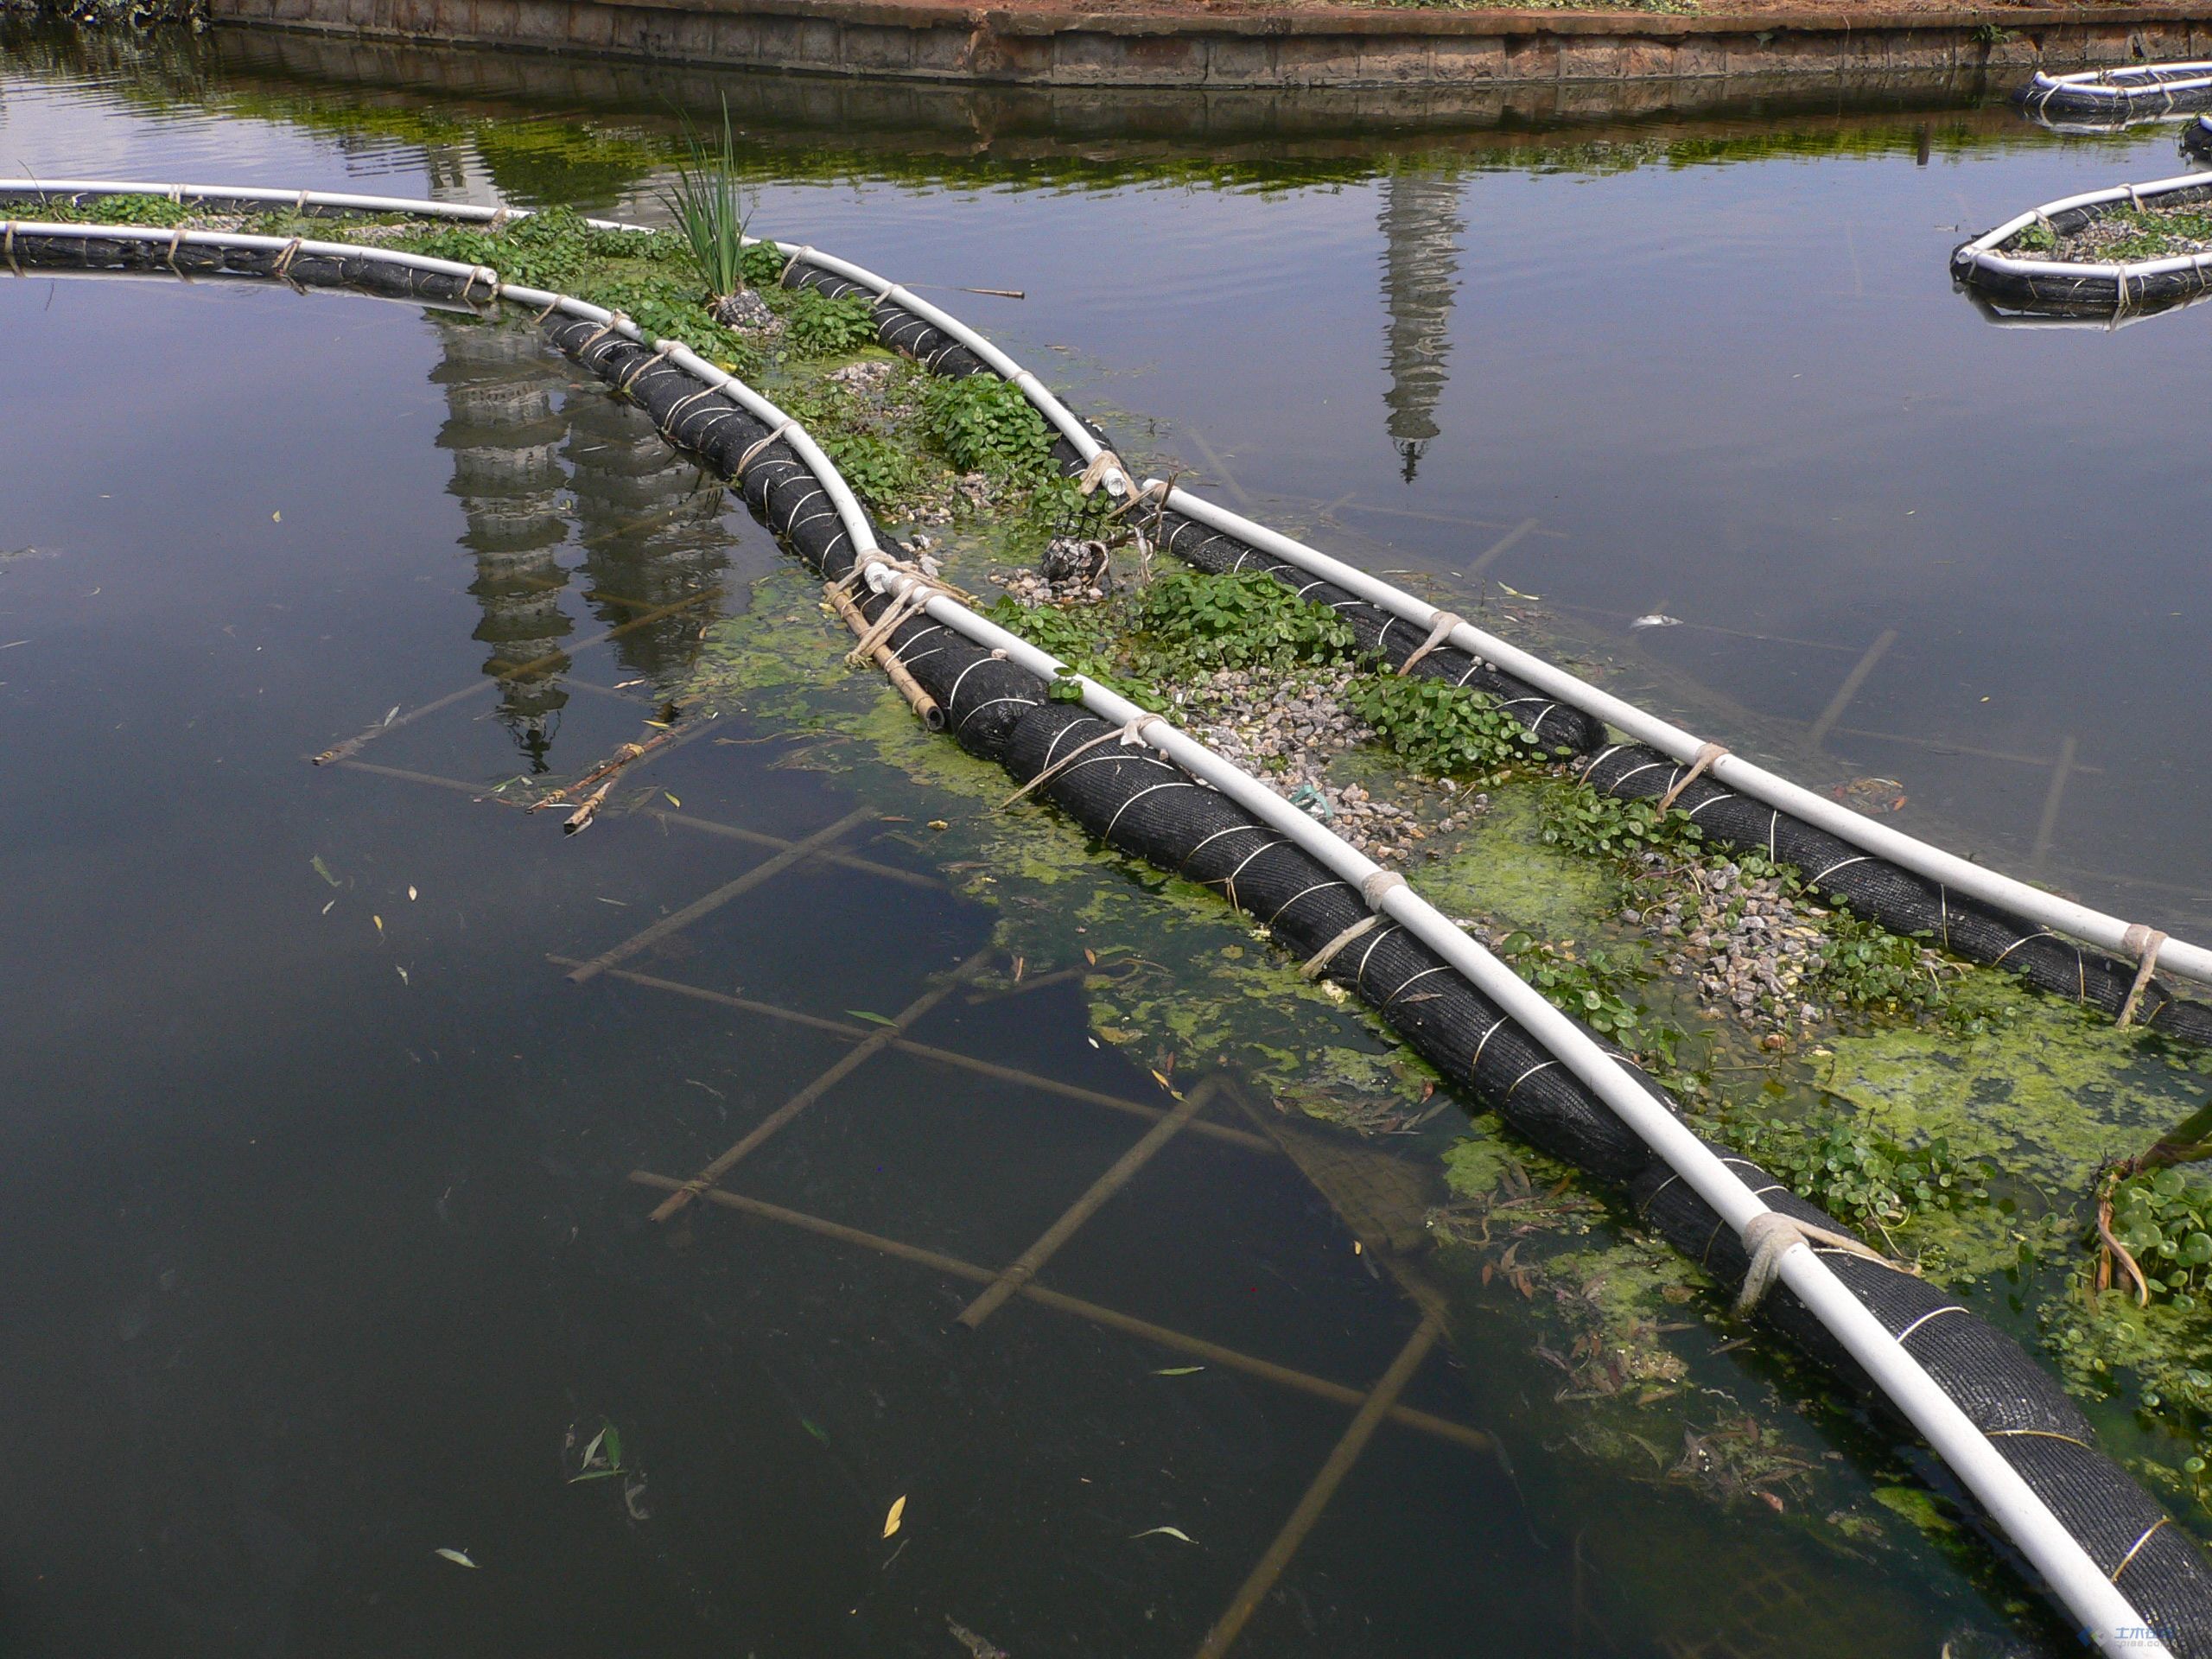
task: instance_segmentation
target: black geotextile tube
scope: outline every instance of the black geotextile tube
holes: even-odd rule
[[[2212,86],[2200,86],[2171,91],[2162,79],[2145,78],[2132,85],[2107,83],[2099,90],[2089,89],[2096,84],[2061,84],[2046,93],[2038,92],[2031,83],[2013,96],[2015,100],[2041,116],[2102,118],[2115,120],[2135,117],[2204,109],[2212,103]],[[2208,79],[2205,69],[2193,66],[2187,68],[2175,67],[2169,79],[2198,80]]]
[[[1397,924],[1373,916],[1359,891],[1228,799],[1147,748],[1109,742],[1075,753],[1116,728],[1074,704],[1052,699],[1040,679],[923,616],[894,628],[887,643],[946,713],[948,728],[963,746],[1027,783],[1073,754],[1038,791],[1114,849],[1217,891],[1294,957],[1309,958],[1335,942],[1325,976],[1364,999],[1405,1041],[1529,1143],[1623,1189],[1642,1218],[1730,1289],[1741,1286],[1748,1266],[1736,1235],[1576,1077],[1456,971]],[[1911,1274],[1827,1247],[1821,1254],[1879,1320],[1904,1344],[2183,1659],[2212,1659],[2212,1577],[2192,1541],[2123,1471],[2094,1447],[2087,1422],[2050,1375],[2007,1336]],[[563,320],[547,327],[555,344],[627,393],[666,432],[734,479],[748,503],[826,581],[849,574],[855,550],[819,482],[765,425],[645,348],[587,323]],[[1767,1320],[1883,1404],[1835,1340],[1786,1287],[1777,1287],[1762,1305]],[[1838,1224],[1745,1160],[1728,1160],[1774,1207],[1841,1232]],[[891,601],[862,588],[858,602],[873,620]],[[1648,1079],[1643,1085],[1671,1111],[1675,1103]]]
[[[2171,302],[2212,289],[2212,270],[2199,266],[2149,274],[2132,268],[2126,275],[2124,296],[2118,275],[2070,276],[2055,272],[1996,270],[1973,257],[1963,242],[1951,256],[1954,278],[1982,294],[2042,308],[2092,313],[2107,312],[2123,303],[2131,307]],[[2070,235],[2108,213],[2133,205],[2123,198],[2111,201],[2064,209],[2049,215],[2046,222],[2055,235]],[[2163,192],[2147,200],[2156,207],[2212,199],[2212,177],[2203,186]]]
[[[379,296],[444,301],[471,299],[490,302],[493,296],[488,283],[398,264],[364,250],[362,255],[334,255],[181,244],[172,248],[170,241],[15,233],[0,239],[0,262],[76,269],[171,272],[182,276],[234,276],[282,278],[301,286],[346,287]]]
[[[1677,796],[1675,804],[1698,825],[1707,844],[1796,866],[1809,887],[1897,934],[1926,936],[1954,955],[2006,969],[2040,988],[2118,1015],[2138,973],[2134,965],[2088,949],[1872,855],[1789,815],[1700,775]],[[1688,768],[1649,747],[1624,744],[1602,751],[1583,770],[1584,781],[1600,792],[1622,798],[1650,799],[1664,797]],[[2212,1046],[2212,1005],[2180,997],[2154,974],[2138,1002],[2137,1023],[2190,1042]]]
[[[1378,654],[1395,666],[1402,664],[1421,647],[1425,631],[1343,589],[1156,502],[1133,508],[1134,518],[1154,543],[1201,570],[1217,574],[1250,570],[1267,574],[1309,601],[1336,609],[1350,625],[1360,650]],[[1605,738],[1602,722],[1449,644],[1440,644],[1414,664],[1412,673],[1483,690],[1527,730],[1531,746],[1554,757],[1588,753]],[[830,297],[858,296],[870,299],[880,340],[887,346],[915,359],[932,372],[950,378],[994,372],[969,350],[931,324],[860,284],[800,260],[786,267],[785,285],[809,287]],[[1063,434],[1056,438],[1052,455],[1065,475],[1080,476],[1088,464]],[[1109,448],[1112,443],[1094,427],[1091,434]]]

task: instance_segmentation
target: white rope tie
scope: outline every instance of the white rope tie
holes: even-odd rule
[[[1142,747],[1145,741],[1143,734],[1151,724],[1165,724],[1158,715],[1141,712],[1122,725],[1098,734],[1073,748],[999,804],[999,810],[1004,810],[1068,769],[1084,754],[1106,744],[1116,742],[1127,747]]]
[[[1396,671],[1397,677],[1408,676],[1416,665],[1446,641],[1452,630],[1462,624],[1464,619],[1452,613],[1440,611],[1435,613],[1429,633],[1420,646],[1412,652]]]
[[[2158,955],[2169,935],[2139,923],[2129,925],[2124,936],[2124,946],[2138,958],[2138,971],[2118,1017],[2117,1025],[2120,1029],[2131,1027],[2141,998],[2155,971]]]
[[[932,594],[932,588],[918,582],[902,589],[847,655],[848,664],[857,667],[869,662],[875,649],[906,622],[921,612]]]
[[[1088,464],[1077,480],[1077,492],[1086,497],[1093,493],[1114,474],[1118,474],[1125,485],[1134,486],[1134,480],[1128,470],[1114,450],[1103,448]]]
[[[652,353],[634,365],[631,370],[618,384],[618,389],[626,394],[645,371],[658,362],[664,363],[673,352],[680,348],[682,342],[671,339],[664,339],[658,342]]]
[[[1405,878],[1395,871],[1376,870],[1361,883],[1361,893],[1371,913],[1342,931],[1308,958],[1300,969],[1302,977],[1312,979],[1317,978],[1344,948],[1374,929],[1381,919],[1379,910],[1385,896],[1395,888],[1406,886]]]
[[[733,469],[733,478],[741,484],[749,466],[759,454],[780,439],[788,432],[798,427],[799,423],[796,419],[787,418],[746,450]],[[860,567],[856,565],[854,569],[857,572]]]
[[[173,271],[179,270],[176,263],[177,255],[187,232],[183,226],[180,225],[173,230],[167,254],[167,262]]]
[[[1660,798],[1657,810],[1662,816],[1670,810],[1688,785],[1702,774],[1717,760],[1730,752],[1723,747],[1710,741],[1702,743],[1690,766]]]
[[[607,321],[598,327],[581,343],[577,348],[579,352],[587,351],[610,334],[617,333],[620,325],[626,324],[630,321],[625,314],[618,309],[610,311]]]
[[[290,264],[302,245],[302,238],[294,236],[279,252],[271,267],[271,276],[283,276],[288,273]]]
[[[1742,1243],[1751,1258],[1746,1275],[1732,1311],[1738,1317],[1745,1316],[1757,1307],[1778,1278],[1783,1258],[1796,1244],[1825,1244],[1902,1272],[1900,1266],[1849,1236],[1778,1211],[1769,1210],[1754,1216],[1741,1231]]]

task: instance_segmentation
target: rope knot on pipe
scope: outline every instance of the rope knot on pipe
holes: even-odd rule
[[[1079,493],[1087,497],[1093,493],[1103,485],[1106,485],[1111,493],[1120,493],[1110,480],[1117,474],[1123,488],[1134,487],[1134,476],[1116,452],[1109,448],[1102,448],[1096,455],[1092,458],[1076,481]]]
[[[1316,979],[1346,946],[1376,929],[1382,919],[1378,911],[1389,892],[1408,885],[1404,875],[1391,870],[1377,869],[1363,880],[1359,887],[1363,899],[1370,908],[1370,913],[1342,931],[1324,944],[1300,967],[1301,977]]]
[[[2142,924],[2131,924],[2123,935],[2123,947],[2138,960],[2138,970],[2115,1023],[2120,1029],[2131,1027],[2142,997],[2155,972],[2159,951],[2168,941],[2168,934]]]
[[[1732,1310],[1738,1318],[1747,1316],[1759,1305],[1779,1276],[1783,1259],[1796,1244],[1825,1244],[1902,1272],[1906,1269],[1850,1236],[1777,1210],[1765,1210],[1754,1216],[1742,1229],[1741,1241],[1751,1259],[1745,1278]]]
[[[907,578],[903,587],[848,654],[848,663],[857,667],[869,661],[874,651],[904,624],[921,613],[932,598],[941,595],[961,603],[972,603],[972,597],[941,580],[936,562],[925,555],[918,560],[894,558],[877,548],[869,548],[859,554],[843,582],[874,586],[868,579],[874,570],[885,568]]]
[[[1390,892],[1408,886],[1407,879],[1401,873],[1387,869],[1378,869],[1363,880],[1361,885],[1362,896],[1371,909],[1379,911],[1385,898]]]
[[[1730,753],[1725,747],[1711,741],[1702,742],[1690,766],[1659,799],[1657,810],[1662,816],[1670,810],[1687,788],[1718,760]]]
[[[1396,669],[1396,675],[1402,677],[1409,675],[1417,664],[1447,641],[1452,632],[1464,623],[1464,619],[1446,610],[1434,613],[1428,635]]]

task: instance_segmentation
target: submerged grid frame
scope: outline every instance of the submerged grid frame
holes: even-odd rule
[[[1388,1424],[1485,1458],[1503,1458],[1497,1440],[1485,1430],[1403,1403],[1400,1397],[1446,1334],[1440,1300],[1397,1263],[1390,1240],[1359,1225],[1318,1179],[1313,1185],[1353,1236],[1378,1281],[1377,1260],[1418,1312],[1417,1322],[1382,1373],[1363,1387],[1319,1376],[1039,1283],[1039,1275],[1052,1257],[1175,1139],[1186,1133],[1289,1164],[1306,1179],[1312,1174],[1230,1077],[1210,1073],[1163,1105],[1081,1085],[914,1039],[910,1029],[956,991],[972,983],[1000,952],[987,945],[949,973],[936,975],[887,1024],[873,1027],[639,971],[621,963],[778,877],[808,863],[826,863],[881,880],[947,892],[941,880],[867,857],[841,844],[874,812],[862,807],[796,840],[683,811],[643,807],[639,814],[661,824],[766,849],[770,855],[588,959],[550,953],[547,961],[578,986],[598,976],[840,1037],[854,1046],[691,1178],[634,1169],[629,1182],[661,1196],[652,1218],[669,1219],[694,1200],[975,1285],[978,1294],[955,1321],[974,1332],[1015,1299],[1305,1396],[1350,1408],[1351,1419],[1274,1535],[1194,1650],[1195,1659],[1223,1659],[1261,1608],[1377,1432]],[[734,1192],[721,1182],[754,1151],[879,1054],[892,1052],[1145,1121],[1148,1127],[1022,1251],[996,1268]],[[510,664],[368,731],[316,759],[337,769],[493,800],[490,787],[456,778],[359,760],[359,751],[380,736],[548,664]],[[719,593],[712,584],[670,604],[650,607],[612,594],[594,595],[639,615],[568,649],[572,656]],[[715,729],[702,721],[630,764],[634,772]],[[650,710],[644,698],[578,678],[569,688]],[[1067,969],[976,997],[1020,995],[1073,976]],[[1205,1115],[1207,1108],[1225,1099],[1255,1126],[1248,1128]]]

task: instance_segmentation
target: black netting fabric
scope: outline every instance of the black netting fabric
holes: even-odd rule
[[[1378,654],[1393,665],[1402,665],[1421,649],[1426,632],[1391,613],[1224,532],[1157,504],[1136,508],[1134,517],[1153,543],[1199,569],[1217,574],[1249,570],[1267,574],[1309,600],[1337,610],[1350,625],[1361,649]],[[1449,645],[1440,645],[1416,661],[1410,672],[1481,690],[1524,727],[1537,750],[1557,756],[1587,753],[1603,743],[1605,728],[1595,718],[1546,696],[1512,676]],[[785,284],[811,288],[831,296],[859,296],[872,302],[880,338],[887,346],[913,358],[932,372],[952,378],[993,371],[950,336],[871,289],[800,259],[786,268]],[[1055,446],[1055,457],[1068,475],[1081,474],[1087,462],[1063,436]]]
[[[1645,1222],[1732,1289],[1748,1266],[1738,1237],[1567,1069],[1402,926],[1373,915],[1358,891],[1223,796],[1147,748],[1113,741],[1114,728],[1077,706],[1052,699],[1041,682],[923,617],[895,629],[889,644],[944,709],[963,745],[1007,768],[1115,849],[1209,887],[1264,926],[1287,952],[1306,959],[1333,945],[1325,974],[1369,1003],[1408,1043],[1529,1142],[1621,1188]],[[2212,1659],[2212,1577],[2195,1546],[2120,1468],[2094,1448],[2085,1421],[2048,1372],[1999,1330],[1911,1274],[1833,1249],[1823,1253],[1847,1285],[1928,1369],[2183,1659]],[[642,348],[581,323],[563,321],[549,329],[556,343],[626,390],[679,440],[738,477],[747,500],[827,579],[849,571],[854,550],[817,483],[760,424]],[[1761,1315],[1859,1389],[1867,1382],[1802,1304],[1780,1287],[1769,1295]],[[1837,1224],[1745,1160],[1729,1160],[1775,1207],[1833,1229]],[[871,593],[860,602],[873,620],[888,602]]]
[[[283,278],[302,286],[346,287],[377,295],[438,301],[490,300],[493,296],[486,283],[408,267],[369,254],[327,255],[274,250],[182,245],[172,248],[168,240],[0,233],[0,262],[70,269],[166,271],[186,276],[238,276]]]
[[[2003,968],[2046,991],[2118,1014],[2138,972],[2134,965],[2088,949],[1874,856],[1829,834],[1700,775],[1675,800],[1713,845],[1796,866],[1809,886],[1897,934],[1929,936],[1937,945],[1967,959]],[[1584,769],[1584,780],[1601,792],[1624,798],[1658,798],[1670,791],[1687,768],[1648,747],[1624,745],[1602,750]],[[2212,1045],[2212,1005],[2182,998],[2154,975],[2145,988],[2136,1012],[2139,1023],[2194,1043]]]
[[[2200,115],[2183,126],[2179,140],[2180,149],[2186,156],[2198,162],[2212,161],[2212,118]]]

